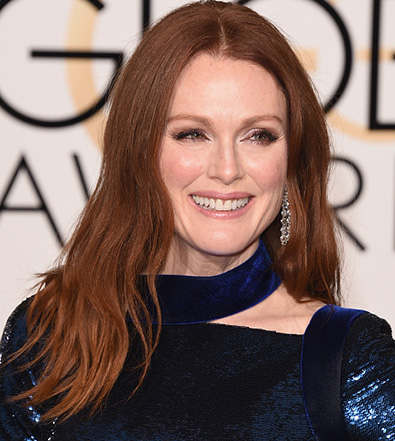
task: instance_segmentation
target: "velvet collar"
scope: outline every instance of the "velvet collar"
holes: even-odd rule
[[[157,275],[157,287],[161,308],[163,324],[186,324],[206,322],[228,316],[245,310],[261,302],[276,290],[281,282],[279,276],[270,268],[271,259],[262,241],[260,241],[257,250],[247,261],[229,271],[218,275],[206,277],[175,275]],[[141,276],[142,287],[144,291],[147,289],[146,276]],[[152,315],[154,324],[156,321],[154,311]]]

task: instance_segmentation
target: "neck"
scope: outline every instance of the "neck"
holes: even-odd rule
[[[251,257],[258,247],[259,240],[255,241],[240,252],[232,253],[226,253],[222,254],[214,251],[210,252],[203,251],[197,248],[192,248],[184,243],[175,239],[171,244],[166,261],[162,269],[161,273],[171,275],[200,276],[214,276],[229,271],[238,266]]]
[[[162,274],[157,276],[156,286],[164,324],[186,324],[206,322],[232,315],[250,308],[263,301],[277,289],[281,282],[280,278],[271,268],[271,259],[262,241],[253,255],[240,265],[235,267],[228,271],[214,276],[197,276]],[[139,288],[142,294],[146,294],[148,308],[151,313],[153,323],[157,323],[156,311],[148,291],[146,276],[141,276]]]

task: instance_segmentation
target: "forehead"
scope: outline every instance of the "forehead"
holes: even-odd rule
[[[286,100],[274,77],[260,65],[251,62],[203,53],[192,59],[183,70],[176,82],[170,107],[170,113],[179,112],[186,112],[193,109],[197,112],[211,113],[218,109],[225,113],[237,110],[242,113],[276,113],[285,123],[286,119]]]

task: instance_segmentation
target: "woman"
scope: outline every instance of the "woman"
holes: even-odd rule
[[[104,140],[103,165],[98,185],[58,266],[44,276],[35,296],[20,306],[9,320],[1,347],[8,361],[2,375],[0,423],[3,439],[62,440],[232,440],[395,439],[395,347],[387,324],[371,314],[338,308],[339,269],[332,214],[325,197],[330,151],[324,116],[308,77],[282,35],[266,20],[244,6],[210,1],[179,8],[149,30],[116,81]]]

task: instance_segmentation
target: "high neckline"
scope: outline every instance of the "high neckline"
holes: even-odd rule
[[[260,241],[257,249],[251,257],[237,267],[218,275],[212,276],[159,275],[158,274],[156,284],[161,308],[163,324],[187,324],[207,322],[228,316],[248,309],[264,300],[277,289],[281,282],[280,278],[271,268],[271,259],[262,241]],[[146,276],[140,276],[143,290],[147,290],[146,281]],[[156,323],[156,315],[152,312],[153,322]]]

